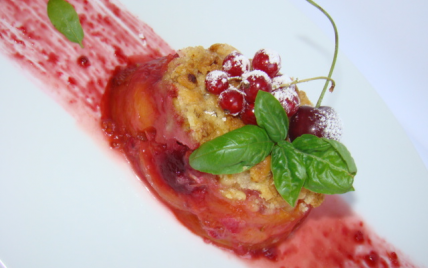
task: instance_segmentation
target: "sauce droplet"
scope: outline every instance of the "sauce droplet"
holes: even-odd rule
[[[84,68],[86,68],[90,66],[91,65],[89,59],[85,56],[80,56],[77,60],[78,65]]]

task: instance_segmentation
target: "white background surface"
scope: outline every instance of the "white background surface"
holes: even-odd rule
[[[319,2],[334,18],[340,33],[340,51],[347,56],[375,89],[403,127],[421,156],[427,168],[428,166],[428,17],[428,2],[424,0],[379,0],[375,1],[367,0],[354,1],[326,0]],[[320,13],[305,1],[299,0],[290,0],[311,20],[317,24],[325,34],[333,38],[332,27]]]
[[[82,131],[64,111],[31,83],[5,59],[0,58],[1,93],[0,104],[0,258],[8,268],[39,267],[143,267],[215,267],[241,267],[240,262],[205,244],[174,221],[169,213],[156,203],[127,168],[119,164],[87,134]],[[333,1],[318,1],[335,19],[340,31],[341,43],[340,58],[334,76],[339,85],[336,92],[326,98],[326,104],[332,105],[341,113],[345,126],[344,142],[355,156],[359,169],[356,184],[356,192],[345,196],[351,205],[377,232],[406,253],[418,264],[428,265],[427,209],[424,189],[428,188],[428,174],[407,137],[412,138],[422,154],[427,147],[427,92],[425,84],[427,67],[426,4],[422,1]],[[304,1],[247,1],[244,5],[237,1],[182,1],[178,2],[158,1],[151,2],[124,0],[125,5],[150,25],[175,48],[199,44],[207,46],[215,42],[229,42],[250,56],[260,47],[268,47],[278,50],[284,59],[284,72],[300,78],[317,76],[328,72],[333,46],[333,35],[329,23],[319,12]],[[306,84],[304,89],[317,97],[320,83]],[[385,101],[406,131],[407,136],[381,100]]]

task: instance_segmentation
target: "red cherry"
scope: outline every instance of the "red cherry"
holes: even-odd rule
[[[241,113],[240,117],[243,122],[248,125],[248,124],[257,125],[257,122],[254,111],[254,104],[247,104],[244,108],[244,109]]]
[[[341,136],[342,132],[342,127],[341,122],[336,112],[330,107],[326,106],[322,106],[318,108],[313,107],[309,106],[300,106],[295,115],[290,119],[289,130],[289,136],[292,141],[298,137],[304,134],[311,134],[317,136],[335,140],[339,140]]]
[[[235,116],[239,114],[243,109],[245,100],[244,99],[244,95],[238,90],[233,88],[229,88],[221,93],[219,99],[219,104],[224,110],[228,110],[229,111],[231,115]]]
[[[250,67],[250,63],[249,59],[240,53],[236,51],[233,52],[226,56],[223,62],[222,69],[232,77],[239,76],[248,71],[249,71]]]
[[[241,90],[245,93],[245,98],[248,103],[254,103],[258,92],[260,90],[271,93],[272,89],[272,85],[270,77],[264,72],[259,70],[253,70],[243,75],[242,78]]]
[[[217,70],[215,70],[208,73],[205,80],[205,84],[207,91],[208,91],[214,94],[218,95],[225,90],[229,88],[228,76],[226,72],[221,71]]]
[[[268,74],[271,78],[275,77],[278,73],[281,67],[281,59],[278,53],[275,51],[267,49],[262,49],[258,51],[257,51],[253,59],[252,63],[253,69],[255,69],[263,71]]]

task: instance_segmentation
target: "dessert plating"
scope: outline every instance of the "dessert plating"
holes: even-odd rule
[[[274,250],[275,245],[286,238],[308,214],[312,207],[320,205],[324,196],[304,189],[300,192],[298,204],[294,207],[284,201],[275,188],[271,174],[269,157],[245,172],[218,176],[197,171],[190,166],[188,160],[190,153],[199,145],[245,125],[241,119],[230,114],[218,105],[219,96],[208,92],[205,88],[205,78],[209,72],[221,69],[224,58],[236,49],[228,45],[216,44],[207,49],[200,47],[185,48],[173,55],[146,62],[137,60],[126,67],[118,67],[110,81],[103,99],[103,128],[113,146],[123,151],[141,178],[149,184],[154,192],[174,213],[179,220],[192,231],[213,243],[243,255]],[[309,103],[304,93],[300,92],[302,103]]]

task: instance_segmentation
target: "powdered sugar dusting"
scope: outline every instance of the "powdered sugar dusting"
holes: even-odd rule
[[[270,49],[264,49],[260,50],[263,51],[269,58],[269,62],[273,64],[277,64],[278,65],[278,69],[281,69],[281,58],[277,51]]]
[[[285,84],[289,84],[293,81],[289,76],[285,75],[281,75],[273,78],[272,81],[272,87],[274,90],[272,93],[275,98],[280,102],[289,117],[293,116],[297,111],[300,104],[300,99],[298,94],[296,90],[296,86],[292,85],[288,87],[282,86]]]
[[[285,75],[280,75],[282,76],[277,76],[272,79],[272,86],[273,90],[280,88],[281,86],[285,84],[289,84],[293,81],[289,76]],[[295,90],[295,85],[292,85],[288,88],[291,88]]]
[[[206,81],[212,85],[212,86],[216,86],[219,80],[222,83],[227,83],[228,81],[227,74],[224,72],[219,70],[216,70],[209,72],[206,77]]]
[[[211,93],[218,95],[219,94],[228,88],[229,88],[229,82],[228,80],[229,78],[227,73],[223,71],[217,70],[213,70],[206,75],[205,82],[206,90]]]
[[[275,98],[281,102],[287,99],[291,100],[293,98],[297,96],[298,98],[298,95],[296,91],[294,89],[290,88],[281,88],[279,89],[272,92],[272,93]],[[300,100],[299,103],[300,105]]]
[[[324,129],[323,133],[323,137],[330,139],[332,139],[338,141],[341,139],[342,133],[342,123],[337,113],[334,109],[330,108],[328,109],[320,109],[319,112],[321,116],[320,117],[320,127]]]
[[[242,79],[243,83],[248,83],[248,78],[251,77],[262,77],[267,81],[270,83],[272,83],[272,81],[270,77],[263,71],[259,70],[252,70],[252,71],[244,73],[242,76]]]
[[[281,104],[289,116],[290,116],[296,112],[294,110],[298,108],[299,105],[300,107],[300,99],[297,92],[295,91],[294,87],[289,87],[287,88],[280,88],[272,92],[272,94]]]
[[[230,72],[234,69],[238,69],[243,73],[247,72],[250,68],[250,62],[248,58],[237,51],[234,51],[228,55],[225,59],[223,63],[223,70],[229,73]]]

